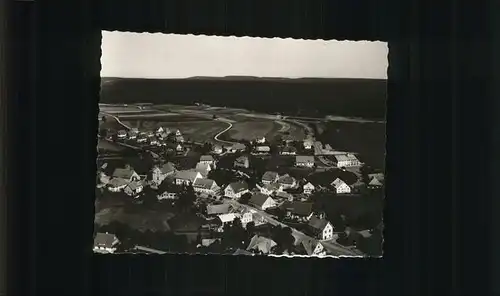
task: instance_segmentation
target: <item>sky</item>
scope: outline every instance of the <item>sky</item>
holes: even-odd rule
[[[109,32],[103,30],[101,65],[102,63],[101,77],[144,78],[166,79],[171,78],[186,78],[196,76],[210,76],[214,77],[233,76],[281,77],[290,78],[310,77],[325,78],[354,78],[387,79],[388,47],[386,42],[305,40],[269,38],[203,36],[151,33]]]

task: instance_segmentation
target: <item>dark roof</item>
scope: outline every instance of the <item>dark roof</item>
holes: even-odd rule
[[[175,177],[176,179],[187,180],[191,181],[192,182],[194,181],[198,173],[197,171],[189,170],[184,170],[182,171],[177,171]]]
[[[295,182],[295,178],[292,177],[288,175],[285,175],[283,176],[278,179],[278,183],[283,184],[290,184],[290,185],[294,183]]]
[[[243,181],[238,181],[240,182],[234,182],[229,184],[228,186],[230,186],[236,194],[237,193],[238,193],[248,189],[248,185],[247,183]]]
[[[308,224],[311,228],[321,231],[324,229],[329,222],[327,220],[318,218],[319,217],[313,216],[310,220]]]
[[[215,182],[215,186],[216,185],[215,181],[211,179],[198,179],[193,183],[193,187],[201,188],[206,189],[211,189]]]
[[[249,201],[249,203],[260,207],[266,202],[269,197],[270,199],[270,197],[261,193],[257,193],[253,195]]]
[[[311,214],[312,212],[313,207],[313,203],[303,202],[293,201],[295,202],[287,202],[283,203],[282,208],[283,209],[297,215],[307,216]]]
[[[116,168],[113,173],[112,176],[116,178],[130,179],[135,172],[132,168]]]
[[[267,171],[263,174],[262,179],[262,180],[269,181],[273,181],[278,177],[278,173],[273,171]]]
[[[171,172],[175,171],[175,166],[170,162],[168,162],[164,164],[160,169],[163,174],[171,173]]]
[[[217,214],[222,214],[229,213],[231,209],[231,205],[229,204],[222,204],[218,205],[207,205],[206,209],[208,215]]]
[[[110,248],[114,246],[118,241],[117,237],[113,234],[105,233],[97,233],[94,239],[94,246],[97,247],[101,247]]]

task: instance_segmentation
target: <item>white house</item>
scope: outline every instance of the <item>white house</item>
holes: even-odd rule
[[[97,233],[94,239],[94,242],[93,251],[97,253],[114,253],[119,242],[118,238],[113,234],[105,233]]]
[[[237,199],[241,198],[242,195],[249,192],[248,184],[243,181],[239,181],[241,182],[234,182],[229,184],[224,190],[224,194],[225,196],[233,199]]]
[[[112,178],[107,184],[108,190],[111,192],[119,192],[125,188],[129,183],[127,180],[120,178]]]
[[[296,179],[287,174],[286,174],[282,176],[277,180],[277,183],[281,185],[283,189],[288,189],[296,187],[297,185]]]
[[[291,146],[286,146],[282,148],[280,152],[280,155],[296,155],[297,149],[295,147]]]
[[[191,170],[181,170],[183,171],[178,171],[174,174],[175,180],[175,184],[180,185],[191,185],[198,179],[202,179],[203,177],[201,173]]]
[[[176,138],[178,136],[182,136],[182,134],[180,130],[178,128],[175,133]]]
[[[251,205],[261,210],[265,210],[269,208],[275,207],[277,205],[276,201],[269,196],[265,195],[261,193],[257,193],[253,195],[249,201],[249,205]]]
[[[354,154],[348,153],[346,154],[338,154],[334,155],[334,163],[336,163],[337,167],[341,168],[342,167],[354,167],[359,166],[362,164],[361,163]]]
[[[178,152],[182,152],[183,150],[183,148],[181,144],[178,144],[176,147],[176,151]]]
[[[369,181],[367,185],[370,188],[379,188],[383,187],[384,183],[384,174],[380,173],[375,173],[373,174],[368,174],[368,177]]]
[[[252,213],[248,211],[244,211],[246,212],[242,213],[240,218],[242,223],[243,227],[247,227],[246,226],[248,223],[253,221],[253,213]]]
[[[128,184],[124,189],[124,191],[127,195],[132,196],[136,196],[143,191],[144,187],[141,181],[135,181],[128,183]]]
[[[233,222],[236,218],[239,218],[239,214],[237,213],[228,213],[224,214],[218,215],[218,217],[221,221],[222,222],[222,226],[226,225],[225,224]]]
[[[261,186],[257,184],[257,188],[259,189],[261,193],[266,195],[270,195],[274,194],[283,190],[283,186],[277,183],[269,183],[271,184],[266,184],[262,186]]]
[[[277,244],[276,242],[271,239],[261,236],[255,235],[251,240],[246,250],[248,251],[252,251],[264,254],[268,254],[270,253],[272,248],[274,248]]]
[[[266,138],[264,137],[260,138],[258,138],[256,139],[256,143],[257,143],[261,144],[266,143]]]
[[[308,149],[312,149],[313,145],[313,141],[311,139],[307,139],[303,141],[303,146],[304,148],[310,150]]]
[[[170,192],[166,192],[166,191],[162,193],[158,195],[157,194],[157,199],[160,200],[165,200],[163,199],[169,200],[173,200],[178,198],[177,193]]]
[[[315,160],[313,156],[296,156],[296,161],[295,163],[297,167],[304,167],[311,168],[314,166],[315,162]]]
[[[213,148],[213,153],[218,154],[224,153],[223,152],[223,147],[219,145],[214,145]]]
[[[342,194],[351,193],[351,188],[349,185],[339,178],[337,178],[330,184],[335,190],[337,194]]]
[[[215,195],[220,188],[219,187],[214,180],[208,179],[196,179],[193,184],[194,191],[197,192],[211,195]]]
[[[305,251],[308,256],[322,256],[326,255],[326,251],[323,245],[318,240],[314,239],[310,239],[306,238],[300,242],[301,246]]]
[[[166,177],[170,176],[174,174],[176,170],[174,165],[170,162],[166,163],[160,167],[155,166],[152,170],[152,180],[154,184],[158,185],[162,183]]]
[[[199,163],[207,164],[210,165],[214,165],[215,163],[215,162],[214,158],[210,155],[202,155],[200,158]]]
[[[277,181],[279,177],[278,173],[273,171],[267,171],[263,174],[261,182],[266,185],[269,184],[273,183]]]
[[[303,193],[307,195],[311,194],[314,191],[315,187],[312,183],[309,182],[304,185],[303,186]]]
[[[149,145],[154,146],[159,144],[159,140],[158,142],[157,138],[153,137],[151,137],[149,141]]]
[[[141,179],[139,175],[129,166],[124,167],[126,168],[116,168],[113,173],[112,175],[112,179],[109,181],[108,185],[108,189],[113,192],[117,192],[120,191],[126,187],[129,183],[134,181],[138,181]]]
[[[228,152],[232,153],[241,152],[245,151],[246,150],[246,146],[243,144],[239,143],[235,143],[234,145],[228,148]]]
[[[333,238],[333,232],[334,232],[332,224],[328,221],[324,219],[316,217],[317,216],[312,216],[309,221],[308,225],[309,229],[318,239],[323,240],[328,240]]]
[[[270,148],[269,146],[265,145],[260,145],[262,146],[258,146],[255,148],[255,152],[260,154],[269,153],[271,149]]]
[[[210,164],[204,163],[198,162],[195,168],[195,172],[196,171],[202,174],[203,178],[204,177],[208,176],[209,172],[213,169],[212,168]]]

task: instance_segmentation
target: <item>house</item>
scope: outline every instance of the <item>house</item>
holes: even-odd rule
[[[262,183],[266,185],[266,184],[270,184],[275,182],[278,180],[279,176],[277,172],[271,171],[267,171],[263,174],[262,179]]]
[[[280,155],[296,155],[297,149],[295,147],[291,146],[286,146],[282,148],[280,152]]]
[[[174,174],[176,170],[174,165],[170,162],[168,162],[159,167],[155,166],[152,170],[152,181],[157,185],[161,184],[164,180],[165,178]]]
[[[231,183],[225,188],[224,192],[224,196],[235,199],[239,199],[244,194],[249,192],[248,184],[247,183],[243,181],[238,181],[240,182],[235,182]]]
[[[236,167],[249,168],[250,164],[249,165],[249,160],[248,156],[239,156],[234,162],[234,167]]]
[[[339,178],[337,178],[330,184],[335,190],[337,194],[342,194],[351,193],[351,187],[341,179]]]
[[[208,179],[203,179],[199,178],[194,181],[193,186],[195,192],[197,192],[211,195],[215,195],[218,191],[220,189],[219,187],[214,180]]]
[[[267,223],[265,217],[260,214],[255,212],[251,212],[252,216],[252,221],[254,222],[255,226],[259,226]]]
[[[209,165],[213,165],[215,162],[214,158],[210,155],[202,155],[200,158],[199,163],[207,164]]]
[[[180,136],[176,136],[176,142],[183,143],[185,140],[183,136],[181,134]]]
[[[239,218],[239,214],[235,213],[229,213],[225,214],[222,214],[218,215],[218,217],[221,221],[222,223],[222,227],[227,224],[230,223],[231,223],[237,218]]]
[[[211,216],[214,215],[226,214],[231,212],[232,208],[232,206],[231,205],[226,203],[226,204],[211,205],[207,205],[206,208],[207,215]]]
[[[137,181],[140,180],[140,176],[129,166],[124,167],[126,168],[116,168],[113,172],[112,177],[114,178],[118,178],[123,179],[129,182],[133,181]]]
[[[182,136],[182,134],[180,130],[178,128],[175,133],[175,135],[176,137],[181,136]]]
[[[296,161],[295,163],[297,167],[304,167],[311,168],[314,166],[315,162],[315,160],[313,156],[296,156]]]
[[[308,150],[311,149],[312,149],[313,145],[313,141],[311,139],[307,139],[303,141],[303,147]]]
[[[356,156],[350,153],[346,153],[348,154],[338,154],[334,155],[334,158],[333,163],[335,163],[337,167],[341,168],[342,167],[353,167],[360,166],[361,162],[358,160]]]
[[[316,237],[321,240],[328,240],[333,238],[333,227],[329,221],[328,221],[323,218],[319,218],[315,216],[312,216],[309,221],[308,226],[309,231],[313,233],[315,237]]]
[[[182,145],[180,144],[179,143],[176,147],[176,151],[178,152],[182,152],[184,150]]]
[[[309,256],[322,256],[326,255],[326,250],[320,241],[317,240],[312,238],[304,238],[300,243],[299,248],[303,250]]]
[[[222,154],[223,152],[223,147],[219,145],[214,145],[212,151],[214,152],[212,153],[218,154]]]
[[[137,143],[143,143],[147,142],[147,137],[140,135],[137,137]]]
[[[119,139],[123,139],[127,137],[127,132],[124,130],[119,130],[117,134],[117,136]]]
[[[384,174],[380,173],[376,173],[372,174],[368,174],[368,179],[369,181],[367,185],[370,188],[380,188],[384,186]]]
[[[203,178],[204,177],[208,176],[209,173],[212,169],[210,164],[204,163],[198,162],[195,168],[195,172],[196,171],[202,174]]]
[[[311,194],[315,189],[315,186],[311,183],[309,182],[304,185],[303,186],[303,193],[307,195]]]
[[[228,152],[233,153],[242,152],[246,150],[246,146],[243,144],[239,143],[235,143],[234,145],[228,148]]]
[[[286,174],[277,179],[277,183],[281,185],[284,188],[282,189],[287,189],[296,187],[297,185],[296,179],[287,174]]]
[[[159,143],[158,139],[155,137],[151,137],[149,140],[149,145],[154,146],[154,145],[158,145]]]
[[[99,181],[102,185],[106,185],[110,182],[111,178],[104,173],[102,172],[100,172],[99,175]]]
[[[275,207],[277,204],[275,200],[269,196],[265,195],[261,193],[255,193],[250,199],[248,203],[252,206],[261,210],[265,210],[269,208]]]
[[[253,214],[251,211],[244,207],[241,207],[236,209],[232,212],[238,213],[243,227],[247,227],[246,226],[248,223],[253,221]]]
[[[200,248],[201,246],[205,247],[208,247],[217,242],[219,242],[222,240],[219,238],[206,238],[201,240],[201,244]]]
[[[191,170],[181,170],[183,171],[178,171],[174,174],[175,182],[176,185],[192,185],[197,179],[201,179],[204,177],[199,172]]]
[[[270,250],[277,245],[277,243],[271,239],[262,236],[254,235],[251,240],[246,250],[248,251],[252,251],[257,252],[263,254],[268,254],[272,251]]]
[[[118,192],[124,189],[129,183],[129,182],[124,179],[120,178],[112,178],[107,184],[108,190],[111,192]]]
[[[310,220],[313,214],[313,203],[294,201],[296,202],[285,202],[279,207],[283,210],[284,210],[288,218],[297,219],[301,220],[308,221]]]
[[[293,201],[294,198],[293,195],[284,191],[280,191],[275,194],[275,197],[289,201]]]
[[[270,147],[266,145],[263,145],[255,147],[255,151],[256,153],[260,153],[264,154],[265,153],[269,153],[271,149],[270,148]]]
[[[172,192],[168,192],[166,191],[161,194],[157,195],[157,199],[159,200],[163,200],[165,199],[169,200],[173,200],[178,198],[177,193]]]
[[[283,190],[283,186],[277,183],[270,183],[263,186],[257,185],[257,187],[260,191],[261,193],[266,195],[270,195],[274,194]]]
[[[129,139],[136,139],[139,133],[138,129],[136,128],[132,128],[128,131],[128,135]]]
[[[105,233],[97,233],[94,239],[93,251],[97,253],[114,253],[119,242],[118,238],[113,234]]]
[[[143,191],[144,187],[141,181],[135,181],[128,183],[128,184],[124,189],[124,191],[127,195],[132,196],[136,196]]]
[[[266,143],[266,138],[264,137],[260,138],[258,138],[256,139],[256,143],[257,143],[261,144]]]

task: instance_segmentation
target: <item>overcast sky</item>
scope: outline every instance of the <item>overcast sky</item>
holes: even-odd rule
[[[112,32],[103,31],[101,64],[102,63],[101,77],[148,78],[185,78],[195,76],[214,76],[218,77],[230,75],[297,78],[303,77],[352,78],[370,78],[387,79],[388,49],[386,42],[301,40],[239,37],[196,36],[188,35]]]

